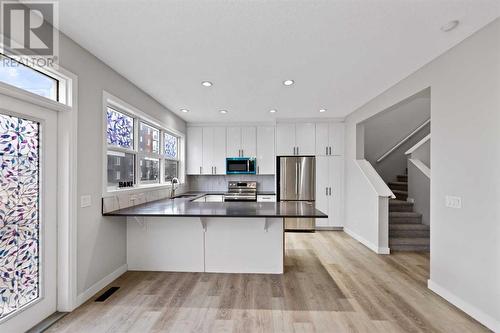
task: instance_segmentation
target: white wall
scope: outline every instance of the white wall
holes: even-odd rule
[[[346,118],[346,181],[348,186],[356,176],[351,161],[356,158],[356,124],[429,87],[431,92],[432,139],[431,144],[432,176],[431,189],[431,281],[429,286],[492,329],[500,330],[500,222],[500,23],[499,18],[483,29],[372,100]],[[358,228],[357,233],[364,233],[356,224],[354,209],[360,210],[365,208],[349,204],[356,201],[357,190],[354,186],[346,191],[346,227]],[[444,206],[445,195],[456,195],[462,197],[463,209],[452,209]]]
[[[374,167],[380,175],[386,182],[395,181],[395,177],[400,174],[404,174],[406,167],[406,157],[404,153],[424,137],[430,133],[430,125],[423,128],[410,139],[379,163],[375,161],[424,122],[430,118],[430,97],[428,91],[397,106],[379,114],[367,120],[364,124],[365,145],[364,149],[365,157]]]
[[[102,218],[101,213],[102,179],[102,146],[104,131],[102,127],[102,95],[105,90],[155,118],[168,126],[181,132],[185,132],[185,122],[157,102],[138,88],[84,49],[65,36],[61,33],[60,48],[60,65],[78,76],[78,177],[77,190],[79,195],[92,195],[92,207],[78,208],[78,218],[77,291],[81,294],[103,278],[126,264],[126,220],[121,218]],[[138,59],[129,66],[149,66]]]

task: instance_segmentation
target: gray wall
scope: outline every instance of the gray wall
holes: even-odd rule
[[[483,29],[412,74],[349,115],[346,120],[346,182],[356,175],[352,165],[357,153],[356,129],[359,123],[411,96],[430,87],[431,95],[432,138],[431,143],[432,176],[431,187],[431,222],[430,287],[491,328],[500,329],[500,222],[500,47],[500,19],[496,19]],[[346,187],[346,226],[362,237],[370,232],[353,218],[357,211],[363,209],[356,201],[358,195],[356,187]],[[461,196],[463,205],[462,209],[453,209],[445,206],[445,195]]]
[[[428,92],[427,92],[398,105],[378,114],[364,122],[364,150],[365,158],[372,164],[379,174],[386,182],[395,181],[395,177],[400,174],[404,174],[407,166],[405,152],[424,137],[430,132],[430,124],[423,128],[410,139],[379,163],[375,161],[420,125],[430,118],[430,97]]]
[[[78,76],[78,173],[77,188],[78,196],[90,194],[92,198],[92,207],[78,208],[78,222],[77,287],[78,295],[126,263],[126,225],[125,220],[118,218],[102,218],[101,213],[102,179],[102,146],[104,131],[102,127],[102,94],[105,90],[155,118],[172,128],[184,132],[186,125],[184,121],[158,103],[152,98],[94,56],[65,36],[61,34],[60,47],[60,65]],[[131,62],[130,66],[149,66],[139,60]]]

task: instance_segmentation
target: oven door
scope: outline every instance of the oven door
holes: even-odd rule
[[[256,174],[256,166],[255,159],[253,158],[227,158],[226,161],[226,173],[229,174]]]

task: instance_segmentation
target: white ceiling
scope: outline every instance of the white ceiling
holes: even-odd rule
[[[278,118],[343,117],[447,50],[500,15],[500,2],[496,0],[400,0],[287,1],[267,0],[256,1],[188,0],[166,1],[122,0],[60,0],[60,29],[70,37],[188,122],[247,122],[268,121]],[[441,25],[458,18],[461,23],[455,30],[445,33],[440,30]],[[281,82],[287,79],[295,79],[296,85],[285,87]],[[207,89],[199,83],[205,79],[215,83]],[[181,107],[191,111],[186,114],[180,112]],[[222,109],[230,111],[225,115],[218,113]],[[328,112],[318,113],[319,108],[326,108]],[[270,114],[269,109],[277,109],[278,113]]]

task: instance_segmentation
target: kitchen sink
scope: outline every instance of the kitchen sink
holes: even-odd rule
[[[196,194],[182,194],[184,195],[179,195],[174,197],[173,199],[182,198],[193,198],[199,196]]]

